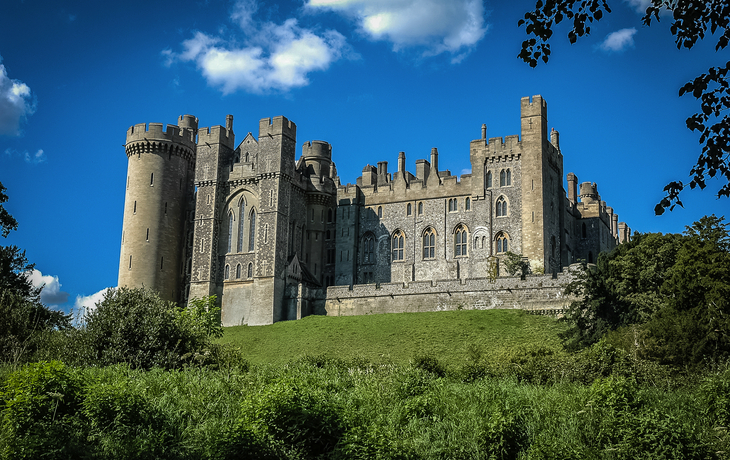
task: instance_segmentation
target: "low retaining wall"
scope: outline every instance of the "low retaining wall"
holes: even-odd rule
[[[372,284],[348,286],[328,286],[325,304],[325,308],[327,316],[345,316],[388,313],[462,310],[517,309],[529,310],[545,314],[561,314],[576,298],[563,295],[564,288],[573,278],[570,272],[566,270],[555,278],[550,275],[542,275],[528,276],[524,281],[518,277],[497,279],[493,281],[487,278]]]

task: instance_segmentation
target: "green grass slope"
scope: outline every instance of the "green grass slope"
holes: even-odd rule
[[[242,326],[226,328],[221,343],[229,343],[240,349],[251,363],[282,364],[304,356],[320,355],[345,359],[361,358],[374,363],[385,362],[404,364],[417,355],[430,355],[449,365],[462,366],[475,352],[486,358],[523,347],[542,346],[557,350],[561,347],[557,334],[565,326],[552,318],[529,314],[519,310],[499,310],[465,311],[390,314],[342,317],[310,316],[298,321],[285,321],[266,326]]]

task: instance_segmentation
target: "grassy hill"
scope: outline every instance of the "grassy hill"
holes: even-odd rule
[[[306,355],[321,355],[346,359],[359,358],[374,362],[389,362],[405,364],[417,354],[434,356],[445,364],[463,365],[472,354],[477,353],[487,358],[519,347],[539,345],[558,349],[560,344],[557,334],[565,326],[552,318],[529,314],[519,310],[499,310],[465,311],[391,314],[343,317],[310,316],[298,321],[281,322],[266,326],[242,326],[226,328],[221,343],[230,343],[240,348],[251,363],[267,363],[282,364]]]

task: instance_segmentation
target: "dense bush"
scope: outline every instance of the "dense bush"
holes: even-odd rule
[[[81,347],[81,363],[104,366],[127,362],[132,368],[148,369],[154,367],[160,367],[170,369],[181,367],[187,360],[191,362],[204,362],[209,356],[210,333],[220,329],[220,321],[217,328],[211,325],[204,309],[179,309],[175,303],[162,300],[157,293],[144,289],[109,289],[97,307],[86,314],[80,332],[76,338]]]
[[[571,326],[562,336],[567,347],[572,350],[583,348],[618,330],[633,332],[633,344],[626,340],[627,351],[662,363],[697,368],[707,364],[721,361],[730,357],[730,233],[724,219],[713,216],[704,217],[687,228],[683,235],[636,234],[631,241],[617,246],[612,252],[599,255],[596,266],[586,269],[565,291],[580,298],[571,305],[566,317]]]
[[[6,376],[0,399],[0,458],[179,459],[272,459],[287,458],[356,459],[461,459],[666,458],[679,459],[722,458],[730,443],[723,435],[730,396],[725,371],[709,375],[702,385],[673,389],[659,389],[618,374],[599,379],[589,386],[579,383],[523,384],[512,378],[485,377],[466,384],[448,373],[442,378],[412,366],[375,366],[341,360],[310,359],[279,367],[254,367],[247,371],[188,367],[183,370],[135,370],[125,365],[71,369],[57,362],[31,365]]]

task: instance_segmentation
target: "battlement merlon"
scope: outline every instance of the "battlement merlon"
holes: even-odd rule
[[[223,126],[218,125],[216,126],[200,128],[198,132],[198,146],[205,146],[217,144],[221,144],[231,149],[235,149],[235,135],[233,132],[232,128],[228,128]]]
[[[535,95],[531,97],[521,97],[521,137],[523,141],[529,139],[533,141],[539,140],[544,141],[549,141],[548,137],[547,122],[547,102],[539,95]],[[537,139],[535,136],[539,136]]]
[[[193,151],[195,150],[195,134],[193,130],[186,127],[182,129],[178,126],[173,124],[168,124],[164,130],[162,123],[149,123],[149,125],[142,123],[130,127],[127,131],[126,140],[126,144],[138,142],[168,142],[181,144]]]
[[[272,119],[270,118],[264,118],[260,120],[259,127],[259,139],[265,136],[283,135],[293,140],[296,140],[296,124],[285,117],[281,116],[277,116]]]

